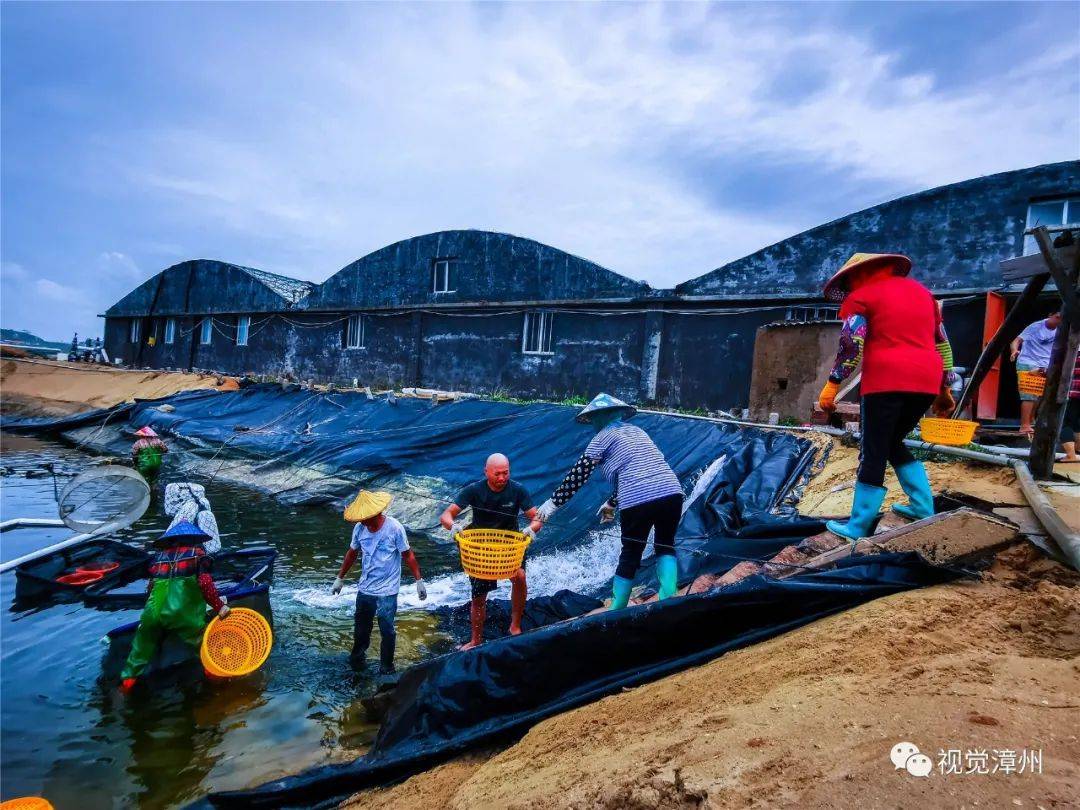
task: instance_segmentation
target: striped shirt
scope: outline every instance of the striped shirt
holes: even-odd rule
[[[605,477],[615,488],[620,509],[624,509],[676,494],[682,494],[682,488],[676,476],[651,438],[639,427],[623,423],[615,423],[604,428],[591,441],[585,451],[585,457],[598,462]]]

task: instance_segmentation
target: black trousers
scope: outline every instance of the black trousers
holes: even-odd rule
[[[857,479],[861,483],[879,487],[883,486],[887,463],[895,469],[916,460],[903,442],[935,400],[935,395],[904,392],[884,392],[864,395],[861,401],[861,433],[860,462]]]
[[[1067,403],[1059,436],[1059,442],[1074,442],[1076,434],[1080,432],[1080,398],[1070,398]]]
[[[681,519],[683,499],[682,494],[675,494],[620,510],[622,545],[616,575],[631,580],[637,573],[650,531],[654,529],[654,553],[658,556],[675,554],[674,541],[677,528]]]

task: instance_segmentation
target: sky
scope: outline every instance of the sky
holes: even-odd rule
[[[99,314],[137,284],[169,265],[191,258],[215,258],[319,282],[362,255],[409,236],[458,227],[508,232],[542,241],[658,287],[672,286],[815,225],[909,193],[986,174],[1080,157],[1080,3],[633,4],[629,3],[74,4],[0,3],[0,324],[56,339],[102,334]]]

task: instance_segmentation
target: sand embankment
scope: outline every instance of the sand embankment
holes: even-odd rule
[[[171,372],[117,369],[106,367],[50,361],[28,360],[5,357],[0,362],[0,402],[5,413],[32,416],[62,416],[93,409],[110,407],[134,399],[154,399],[187,390],[221,387],[218,381],[224,379],[227,386],[236,386],[232,380],[211,375]]]
[[[1080,576],[1021,544],[1001,554],[982,581],[929,588],[885,598],[723,657],[711,663],[550,719],[502,752],[459,759],[388,789],[359,793],[348,807],[545,808],[831,807],[1074,807],[1080,778]],[[985,751],[1042,749],[1042,773],[942,775],[936,770],[940,750]],[[936,772],[923,780],[893,769],[888,752],[899,741],[911,741],[934,760]]]

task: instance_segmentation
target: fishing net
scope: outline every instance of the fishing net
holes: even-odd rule
[[[82,533],[103,533],[124,528],[132,524],[144,514],[150,502],[150,489],[144,478],[131,468],[114,465],[108,465],[91,469],[78,475],[67,484],[59,495],[59,516],[70,529]]]

